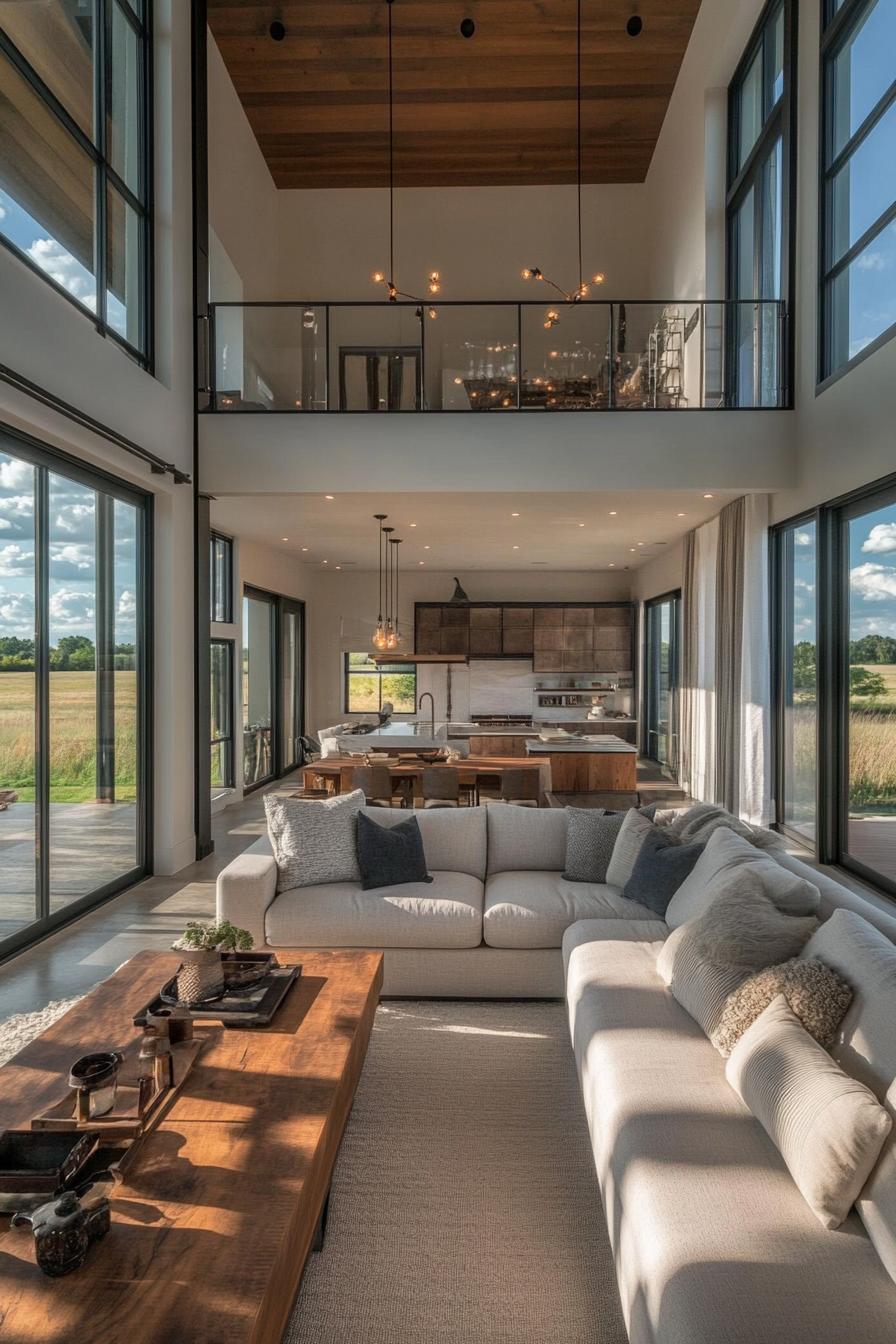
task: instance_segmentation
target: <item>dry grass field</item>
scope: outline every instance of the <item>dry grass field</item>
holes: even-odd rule
[[[52,802],[90,802],[96,797],[96,701],[96,681],[94,672],[50,672],[50,796]],[[0,674],[0,788],[16,788],[22,802],[34,801],[34,736],[35,732],[34,675],[27,672],[4,672]],[[115,672],[115,696],[116,800],[133,801],[136,796],[136,673],[132,671]]]
[[[886,687],[885,695],[878,697],[856,697],[852,699],[849,728],[850,811],[855,814],[869,813],[880,814],[896,813],[896,665],[865,664],[867,670],[882,677]],[[804,702],[794,709],[793,766],[797,780],[807,781],[799,791],[810,794],[814,789],[815,731],[814,708]]]

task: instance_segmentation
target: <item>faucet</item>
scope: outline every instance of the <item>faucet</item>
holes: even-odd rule
[[[431,692],[424,692],[419,697],[417,707],[418,716],[421,710],[422,702],[425,698],[429,698],[431,707],[431,737],[435,739],[435,717],[434,698]]]

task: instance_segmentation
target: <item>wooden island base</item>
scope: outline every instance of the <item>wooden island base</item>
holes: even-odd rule
[[[563,751],[550,753],[548,757],[551,767],[551,790],[555,793],[582,792],[634,792],[636,788],[637,756],[635,752],[580,752]]]

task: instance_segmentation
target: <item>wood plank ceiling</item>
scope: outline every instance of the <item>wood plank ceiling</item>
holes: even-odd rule
[[[576,0],[393,0],[396,184],[407,186],[553,184],[576,181]],[[208,0],[209,24],[278,188],[375,187],[388,182],[387,0]],[[645,176],[701,0],[583,0],[583,178],[588,183],[640,182]],[[637,38],[628,37],[625,23],[635,11],[644,22]],[[286,37],[275,42],[268,31],[275,19],[285,25]],[[472,18],[477,28],[469,40],[459,33],[463,19]]]

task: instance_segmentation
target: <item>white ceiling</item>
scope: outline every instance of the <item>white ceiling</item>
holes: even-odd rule
[[[295,555],[300,563],[372,570],[377,568],[377,525],[372,515],[384,512],[402,543],[400,555],[402,569],[414,565],[438,571],[527,569],[533,566],[559,571],[630,569],[656,556],[694,526],[712,516],[740,492],[714,492],[709,499],[698,491],[658,491],[557,493],[543,494],[482,492],[374,495],[369,493],[336,494],[332,500],[318,494],[229,496],[216,498],[211,505],[212,526],[228,534],[262,543]]]

